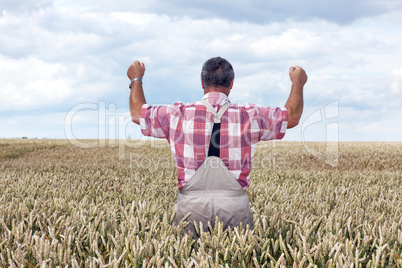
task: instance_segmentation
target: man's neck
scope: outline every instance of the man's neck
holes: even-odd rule
[[[210,86],[210,87],[204,89],[204,95],[208,93],[215,92],[219,92],[223,93],[228,96],[229,96],[230,90],[230,89],[223,87]]]

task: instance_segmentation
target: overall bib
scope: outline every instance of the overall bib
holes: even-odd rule
[[[219,157],[220,123],[220,118],[230,105],[229,102],[222,106],[218,113],[207,100],[201,100],[207,108],[215,117],[213,130],[211,134],[211,140],[207,158],[178,194],[174,224],[178,224],[190,211],[190,216],[186,219],[189,223],[185,229],[185,232],[191,231],[193,234],[193,238],[198,238],[194,225],[194,221],[199,228],[201,221],[204,233],[208,231],[208,221],[214,229],[216,216],[221,223],[222,221],[224,230],[230,227],[232,229],[242,223],[245,228],[248,223],[250,229],[254,229],[254,223],[247,193],[240,185]]]

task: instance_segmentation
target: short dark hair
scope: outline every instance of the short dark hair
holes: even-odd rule
[[[202,67],[201,78],[205,87],[207,88],[210,86],[218,86],[222,87],[229,88],[233,79],[235,75],[232,65],[225,59],[220,57],[215,57],[206,61]]]

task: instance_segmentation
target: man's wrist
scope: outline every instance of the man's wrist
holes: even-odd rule
[[[132,84],[135,82],[141,82],[142,85],[142,78],[137,77],[137,78],[132,79],[129,84],[129,88],[131,89]]]
[[[292,84],[292,88],[295,88],[299,90],[303,90],[304,86],[304,84],[299,82],[293,82]]]

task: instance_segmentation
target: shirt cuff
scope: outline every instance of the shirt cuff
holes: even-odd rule
[[[146,127],[146,122],[145,120],[147,109],[150,105],[146,104],[143,104],[140,111],[140,116],[139,120],[142,134],[145,136],[149,136],[148,132],[149,132]]]
[[[282,139],[285,135],[287,129],[288,123],[288,112],[286,108],[284,107],[282,107],[281,110],[281,126],[280,130],[277,135],[276,139]]]

